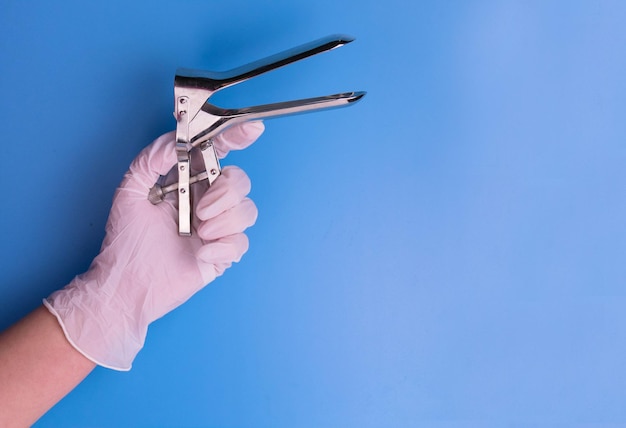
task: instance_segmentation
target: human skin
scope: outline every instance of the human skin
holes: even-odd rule
[[[85,357],[70,345],[55,317],[42,305],[36,309],[10,328],[0,334],[0,427],[23,427],[32,425],[46,412],[78,385],[95,368],[95,364]]]

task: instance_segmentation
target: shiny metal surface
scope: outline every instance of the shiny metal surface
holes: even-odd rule
[[[226,109],[211,104],[207,101],[217,91],[311,56],[337,48],[353,41],[353,38],[342,35],[332,35],[288,50],[225,72],[216,72],[181,68],[177,70],[174,87],[175,101],[175,117],[177,121],[176,136],[177,165],[179,177],[177,186],[179,202],[179,234],[186,236],[191,235],[191,214],[190,185],[201,180],[208,179],[210,185],[219,176],[220,170],[219,162],[211,142],[212,138],[231,126],[242,122],[348,106],[361,99],[366,92],[351,92],[236,109]],[[206,171],[194,177],[190,177],[191,153],[192,148],[201,148]],[[170,185],[163,188],[156,185],[150,191],[149,198],[152,203],[159,203],[167,192],[174,191]]]
[[[221,168],[218,157],[213,144],[211,140],[207,141],[200,148],[206,170],[188,178],[184,178],[188,181],[189,186],[202,181],[207,180],[210,187],[221,173]],[[180,184],[178,180],[177,182],[163,186],[156,184],[150,189],[148,200],[155,205],[163,201],[166,194],[176,191],[180,192]],[[180,174],[180,165],[178,173]]]
[[[158,204],[164,200],[166,194],[173,192],[178,191],[178,181],[169,185],[163,186],[156,184],[150,189],[149,195],[149,199],[151,203],[155,205]],[[192,185],[198,182],[206,180],[209,178],[209,174],[206,170],[200,173],[190,177],[189,184]],[[213,175],[213,182],[221,173],[217,170],[212,170],[214,171]]]
[[[324,52],[329,51],[347,44],[356,39],[345,35],[331,35],[316,40],[241,66],[227,71],[219,72],[191,69],[181,68],[177,69],[176,82],[178,87],[199,88],[204,88],[212,93],[224,88],[237,84],[259,75],[279,68],[309,57]]]
[[[229,127],[238,123],[255,120],[270,118],[309,112],[325,109],[344,107],[359,100],[364,96],[366,92],[350,92],[332,95],[263,105],[237,109],[225,109],[206,102],[197,116],[198,120],[194,120],[190,124],[191,139],[190,143],[195,147],[214,137]]]
[[[200,148],[206,170],[200,174],[205,174],[208,180],[209,186],[213,184],[216,179],[217,179],[221,172],[221,168],[218,157],[211,139],[210,141],[204,143]],[[199,179],[194,182],[200,181]],[[196,178],[197,176],[192,177]]]
[[[189,130],[190,115],[188,113],[189,99],[185,96],[181,96],[176,98],[176,106],[175,115],[177,120],[176,135],[176,143],[178,178],[178,203],[179,225],[179,234],[182,236],[191,236],[191,203],[190,180],[191,161],[188,146],[190,137]]]

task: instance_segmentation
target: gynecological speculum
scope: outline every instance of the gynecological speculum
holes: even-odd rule
[[[177,69],[174,83],[176,130],[176,146],[178,181],[170,185],[162,186],[156,183],[149,193],[148,198],[154,205],[160,203],[167,193],[174,192],[178,193],[179,234],[183,236],[191,235],[191,208],[190,186],[195,183],[206,180],[210,186],[219,177],[221,170],[218,157],[213,144],[213,138],[229,127],[243,122],[339,107],[349,106],[363,97],[366,92],[349,92],[319,97],[256,106],[237,109],[225,109],[209,103],[209,98],[218,91],[270,71],[314,55],[340,47],[355,39],[345,36],[333,35],[289,50],[225,72],[216,72],[186,69]],[[196,175],[191,176],[191,156],[198,150],[201,154],[205,170]]]

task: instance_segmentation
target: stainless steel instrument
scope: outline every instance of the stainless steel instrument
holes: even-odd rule
[[[366,92],[351,92],[236,109],[227,109],[216,106],[208,102],[209,98],[218,91],[267,72],[311,56],[337,48],[349,43],[355,39],[342,35],[333,35],[291,49],[225,72],[216,72],[186,69],[177,69],[174,83],[176,130],[176,143],[178,182],[163,187],[157,183],[149,192],[148,199],[154,204],[161,203],[166,194],[174,191],[178,192],[179,234],[183,236],[191,236],[191,210],[190,185],[207,179],[210,186],[221,173],[219,161],[213,145],[212,139],[227,128],[242,122],[351,105],[363,97]],[[191,154],[193,149],[199,149],[204,163],[205,171],[191,177]]]

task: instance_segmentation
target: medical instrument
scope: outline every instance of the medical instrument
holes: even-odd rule
[[[219,161],[212,139],[227,128],[238,123],[249,121],[332,108],[348,106],[361,99],[366,92],[348,92],[331,95],[235,109],[221,108],[208,102],[211,96],[218,91],[305,58],[340,47],[353,41],[351,37],[340,35],[332,35],[265,58],[225,72],[215,72],[182,68],[177,70],[174,85],[176,129],[176,144],[178,181],[166,186],[157,183],[150,189],[148,199],[155,205],[164,200],[166,194],[176,191],[178,195],[178,213],[179,235],[184,236],[191,236],[191,184],[206,180],[209,186],[219,177],[221,170]],[[191,155],[200,149],[205,170],[196,175],[191,176]]]

